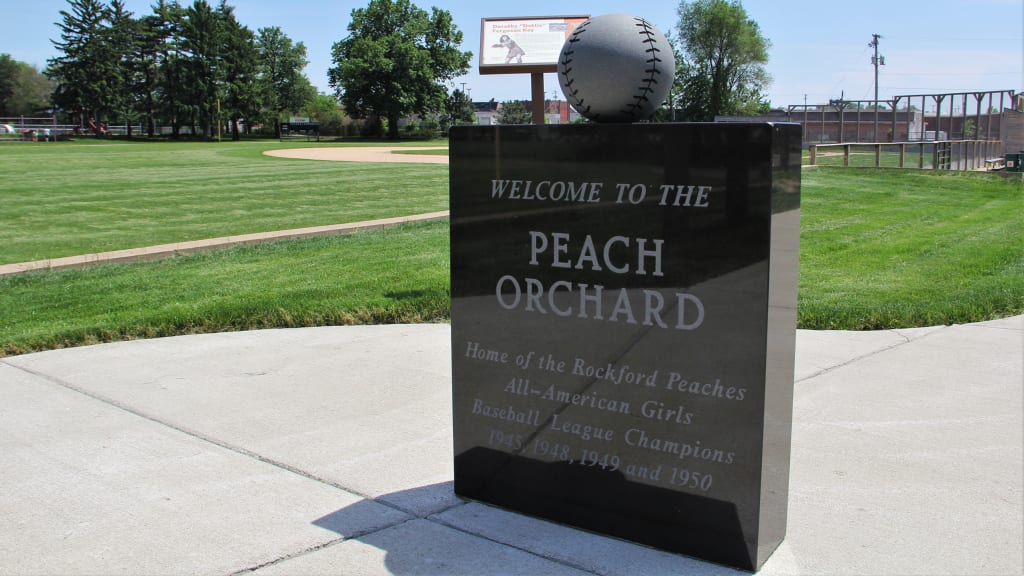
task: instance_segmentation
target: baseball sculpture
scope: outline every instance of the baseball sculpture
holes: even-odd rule
[[[625,14],[609,14],[590,18],[575,29],[563,45],[558,62],[558,77],[564,95],[573,108],[588,119],[598,122],[632,122],[650,119],[666,98],[673,81],[675,70],[674,54],[665,36],[651,24],[642,18]]]

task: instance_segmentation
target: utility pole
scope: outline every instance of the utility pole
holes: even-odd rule
[[[885,65],[884,56],[879,57],[878,52],[879,39],[883,37],[878,34],[872,34],[872,41],[867,45],[875,50],[871,62],[874,67],[874,141],[879,143],[878,134],[878,104],[879,98],[878,83],[879,65]],[[859,125],[858,132],[859,134]]]
[[[804,97],[804,109],[803,107],[804,115],[804,119],[802,127],[803,133],[803,137],[806,141],[807,135],[808,112],[807,99],[807,95],[805,92]]]

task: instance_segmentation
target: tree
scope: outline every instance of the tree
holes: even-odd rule
[[[758,24],[750,19],[739,0],[697,0],[693,2],[681,2],[678,9],[679,19],[677,29],[681,43],[683,62],[681,68],[685,97],[684,115],[691,121],[712,121],[716,115],[743,115],[756,113],[769,107],[763,92],[770,83],[770,77],[765,70],[770,42],[762,36]]]
[[[186,88],[180,95],[190,114],[192,125],[209,138],[224,116],[232,121],[233,134],[237,137],[237,121],[244,115],[256,115],[255,82],[258,64],[254,33],[238,23],[231,7],[222,0],[215,10],[204,0],[196,0],[185,11],[180,27],[182,65],[174,71]]]
[[[117,114],[119,119],[124,119],[128,129],[128,137],[132,136],[132,121],[137,109],[134,77],[138,63],[134,57],[141,32],[140,22],[126,9],[123,0],[112,0],[108,11],[109,25],[105,30],[104,42],[110,63],[110,74],[107,84],[109,92],[107,96],[109,106],[112,112]]]
[[[183,121],[191,114],[187,93],[189,88],[185,83],[188,60],[183,48],[184,42],[182,35],[186,13],[185,9],[175,0],[159,0],[153,7],[154,12],[151,24],[153,32],[156,36],[155,42],[159,45],[157,80],[157,110],[160,116],[171,125],[172,137],[177,138]]]
[[[136,111],[146,120],[146,133],[151,137],[155,135],[156,117],[159,110],[161,89],[163,82],[161,71],[161,64],[166,38],[161,17],[156,13],[140,18],[137,22],[130,58],[134,64],[132,74],[129,80],[130,90],[134,98]]]
[[[85,111],[89,111],[99,123],[110,109],[112,91],[110,82],[116,64],[110,51],[108,29],[110,9],[97,0],[68,0],[70,11],[60,10],[62,20],[59,24],[61,40],[52,42],[62,55],[48,60],[47,75],[58,83],[53,96],[56,105],[71,113],[78,113],[83,124]]]
[[[515,124],[532,124],[532,113],[522,101],[505,101],[500,105],[497,120],[500,124],[506,125]]]
[[[446,101],[442,124],[443,131],[447,132],[447,128],[462,123],[474,123],[476,117],[475,108],[468,94],[460,90],[455,89]]]
[[[320,123],[320,134],[329,134],[340,135],[344,127],[344,115],[334,96],[326,94],[318,94],[311,99],[303,109],[303,114]]]
[[[9,104],[18,88],[19,63],[11,58],[9,54],[0,54],[0,116],[9,116],[13,115],[9,108]]]
[[[685,109],[687,96],[684,83],[686,67],[683,56],[678,48],[680,41],[669,32],[666,36],[674,56],[675,70],[672,84],[663,106],[659,107],[655,112],[654,121],[659,122],[673,122],[683,117],[683,110]]]
[[[398,139],[398,119],[409,114],[427,115],[441,110],[448,93],[444,84],[468,71],[472,53],[458,50],[463,36],[454,24],[450,12],[434,8],[430,14],[405,0],[371,0],[366,8],[353,10],[347,37],[332,46],[332,66],[328,71],[329,83],[349,115],[361,118],[383,117],[388,119],[389,138]]]
[[[279,122],[286,111],[299,111],[312,102],[317,93],[307,78],[302,72],[308,63],[306,48],[302,42],[295,43],[277,27],[260,28],[258,34],[257,43],[260,74],[259,86],[263,107],[267,112],[264,120],[274,123],[276,131],[279,137]]]
[[[0,116],[37,116],[43,114],[49,106],[50,98],[53,88],[52,82],[32,65],[14,60],[7,54],[0,54]]]
[[[188,105],[189,119],[194,134],[198,128],[205,136],[210,136],[213,129],[218,103],[218,88],[224,77],[224,69],[220,64],[221,50],[223,42],[223,29],[218,15],[205,0],[197,0],[186,9],[181,28],[182,49],[184,58],[184,64],[181,69],[183,83],[186,87],[182,96]]]
[[[258,117],[261,104],[258,86],[259,74],[259,53],[257,47],[255,34],[248,28],[239,23],[233,13],[233,9],[222,3],[217,11],[221,18],[223,44],[221,55],[221,61],[224,68],[224,83],[219,97],[223,104],[223,111],[230,122],[232,139],[236,140],[240,139],[239,120],[246,119],[252,120]]]

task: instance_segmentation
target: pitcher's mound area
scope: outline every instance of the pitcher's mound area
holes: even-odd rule
[[[412,152],[420,150],[436,150],[441,147],[341,147],[319,148],[302,148],[267,151],[263,153],[270,156],[299,159],[365,162],[431,163],[449,164],[448,155],[417,154]],[[393,153],[397,150],[411,153]]]

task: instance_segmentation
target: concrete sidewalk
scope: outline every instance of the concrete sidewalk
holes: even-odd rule
[[[452,492],[450,330],[445,324],[268,330],[128,342],[0,358],[0,574],[410,574],[479,574],[736,575],[742,572],[571,529],[456,498]],[[786,540],[760,573],[767,575],[800,574],[1022,574],[1022,401],[1024,316],[972,325],[863,333],[802,331],[798,332],[789,526]]]

